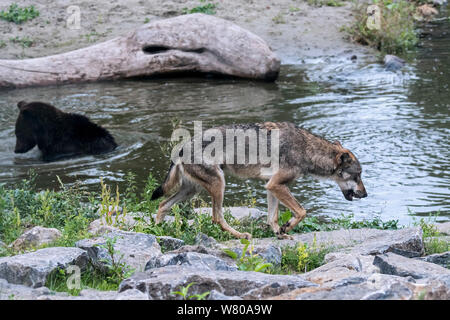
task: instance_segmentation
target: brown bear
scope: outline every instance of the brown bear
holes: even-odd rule
[[[16,122],[15,130],[16,140],[15,153],[24,153],[31,150],[36,144],[42,153],[42,157],[44,161],[53,161],[65,157],[80,155],[94,155],[109,152],[115,149],[117,145],[114,139],[107,130],[92,122],[86,117],[82,115],[70,113],[66,113],[49,104],[42,102],[26,102],[22,101],[17,104],[20,112]]]

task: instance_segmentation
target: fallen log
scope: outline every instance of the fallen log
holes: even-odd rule
[[[178,72],[191,72],[213,73],[253,79],[275,80],[279,74],[280,61],[261,38],[246,30],[228,21],[208,15],[200,14],[192,14],[148,23],[124,36],[81,49],[51,56],[20,60],[0,60],[0,87],[22,87],[87,82],[156,75]]]

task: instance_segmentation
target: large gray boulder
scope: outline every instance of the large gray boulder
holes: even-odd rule
[[[314,245],[318,248],[331,248],[336,251],[357,255],[375,255],[387,252],[392,252],[409,257],[419,257],[423,255],[424,249],[424,245],[422,239],[422,229],[419,227],[396,230],[360,229],[343,229],[331,231],[312,232],[301,234],[294,234],[292,239],[285,239],[281,240],[276,238],[253,239],[252,242],[255,252],[266,258],[271,256],[264,253],[275,253],[271,248],[295,247],[299,244],[307,244],[310,248]],[[217,248],[228,249],[241,253],[244,246],[239,240],[231,240],[215,246]],[[272,261],[276,263],[277,259]]]
[[[157,240],[161,248],[161,250],[165,252],[175,250],[185,245],[185,243],[183,240],[168,236],[156,236]]]
[[[325,256],[325,264],[315,269],[304,274],[305,279],[318,284],[326,284],[328,285],[349,277],[360,277],[367,276],[374,273],[379,273],[379,268],[373,265],[374,257],[369,255],[353,254],[349,254],[337,252],[338,253],[333,252]]]
[[[396,275],[404,277],[408,277],[409,276],[415,279],[425,278],[440,274],[446,275],[450,275],[450,270],[442,267],[438,265],[415,259],[409,259],[405,257],[392,253],[388,253],[384,254],[375,256],[373,263],[375,266],[379,267],[381,273],[386,274]]]
[[[56,293],[51,291],[46,287],[32,288],[28,286],[18,284],[14,284],[10,283],[4,279],[0,279],[0,300],[35,300],[58,299],[65,299],[71,297],[66,293]]]
[[[120,293],[116,291],[102,291],[91,289],[83,289],[78,296],[72,296],[65,292],[55,292],[46,287],[32,288],[27,286],[9,283],[4,279],[0,279],[0,300],[148,300],[148,296],[142,292],[136,289],[124,291]]]
[[[420,286],[417,291],[418,293],[418,298],[421,298],[425,300],[450,300],[450,274],[440,274],[438,275],[432,276],[428,278],[422,279],[417,281]]]
[[[62,236],[62,233],[58,229],[52,228],[46,228],[39,226],[37,226],[30,229],[25,232],[11,244],[12,248],[17,251],[21,251],[42,246],[43,245],[48,244],[53,242]]]
[[[401,277],[378,274],[374,274],[367,276],[356,276],[343,279],[331,285],[325,285],[310,289],[303,289],[295,290],[289,293],[277,297],[277,299],[303,300],[409,300],[415,298],[415,285],[407,279]]]
[[[177,291],[191,283],[195,283],[190,287],[188,295],[199,294],[214,290],[228,297],[236,296],[246,299],[262,299],[284,293],[299,288],[317,286],[300,276],[280,275],[273,275],[257,272],[235,271],[212,271],[176,265],[178,266],[168,266],[161,268],[147,270],[146,272],[137,273],[120,283],[119,292],[131,289],[137,289],[147,294],[151,300],[172,299],[182,299],[177,295],[172,294],[173,291]]]
[[[252,33],[228,21],[206,14],[190,14],[149,23],[126,35],[82,49],[56,55],[32,59],[12,60],[0,60],[0,87],[22,87],[36,85],[48,85],[106,80],[183,72],[201,72],[221,74],[253,79],[276,80],[280,69],[280,61],[263,39]]]
[[[442,234],[446,235],[450,235],[450,221],[448,222],[440,223],[436,223],[435,226],[437,231]]]
[[[76,246],[87,251],[92,263],[96,266],[102,268],[111,262],[111,255],[105,247],[108,239],[115,239],[114,250],[114,260],[123,262],[136,271],[143,271],[147,262],[152,258],[161,255],[161,249],[157,241],[155,236],[142,233],[128,232],[117,230],[98,237],[80,240],[76,244]]]
[[[159,268],[171,265],[177,265],[189,267],[194,267],[199,270],[207,270],[211,271],[215,270],[224,271],[236,271],[237,269],[236,265],[229,265],[223,260],[213,255],[195,252],[185,252],[181,253],[168,253],[161,256],[155,257],[149,260],[146,265],[145,270],[147,270],[155,268]]]
[[[141,212],[130,212],[125,215],[118,217],[114,214],[111,218],[112,222],[108,224],[108,222],[104,216],[91,222],[88,228],[88,232],[93,235],[97,236],[106,233],[120,230],[127,231],[132,231],[138,224],[143,223],[150,223],[152,218],[148,216]]]
[[[0,277],[13,284],[21,284],[35,288],[44,286],[49,275],[58,269],[64,269],[70,265],[74,265],[83,269],[87,266],[88,258],[86,251],[79,248],[59,247],[51,247],[38,250],[34,252],[8,257],[0,258]]]
[[[417,259],[431,263],[437,264],[445,268],[450,268],[450,251],[446,251],[448,252],[434,254],[422,257],[417,258]]]

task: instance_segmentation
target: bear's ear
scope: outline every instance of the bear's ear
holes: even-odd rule
[[[332,143],[335,145],[342,148],[342,147],[341,143],[337,140],[336,140]]]
[[[19,110],[22,110],[27,104],[27,102],[25,101],[22,101],[18,102],[17,106]]]

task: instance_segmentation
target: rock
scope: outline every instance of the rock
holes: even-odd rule
[[[272,238],[253,239],[252,242],[256,251],[261,251],[264,247],[273,246],[281,248],[288,246],[295,247],[299,243],[305,243],[312,247],[313,242],[318,247],[330,247],[335,248],[340,251],[345,251],[348,253],[364,255],[374,255],[389,252],[393,252],[410,257],[417,257],[422,256],[424,250],[422,238],[422,229],[419,227],[395,230],[361,229],[344,229],[331,231],[313,232],[301,234],[293,234],[293,240]],[[233,250],[237,247],[240,251],[243,247],[239,240],[231,240],[220,244],[220,248],[229,248]]]
[[[389,71],[395,71],[401,69],[405,64],[405,60],[393,55],[385,55],[384,60],[385,69]]]
[[[118,293],[115,299],[116,300],[148,300],[148,296],[144,293],[136,289],[131,289],[129,290],[128,290]]]
[[[422,5],[417,7],[416,10],[414,17],[415,18],[420,21],[425,20],[430,20],[435,16],[439,14],[438,10],[431,5],[429,4],[424,4]]]
[[[188,295],[199,294],[214,290],[226,296],[238,296],[244,299],[262,299],[280,294],[299,288],[314,286],[316,285],[305,280],[301,276],[279,275],[273,275],[257,272],[236,271],[232,272],[226,271],[219,271],[197,270],[196,268],[181,266],[168,266],[161,268],[147,270],[146,272],[137,273],[122,282],[119,287],[119,292],[131,289],[137,289],[147,294],[151,300],[172,299],[180,299],[180,297],[170,292],[177,291],[191,283],[195,283],[190,287]]]
[[[131,231],[142,221],[146,222],[150,222],[151,218],[139,212],[133,213],[129,212],[124,216],[117,217],[112,215],[113,224],[107,224],[105,217],[100,218],[95,220],[91,222],[88,228],[88,232],[93,235],[101,235],[105,233],[121,230],[127,231]]]
[[[268,245],[264,246],[258,246],[254,247],[252,253],[253,255],[257,255],[264,259],[265,262],[270,263],[275,266],[280,266],[281,264],[282,256],[282,252],[280,247],[273,245]],[[238,256],[239,258],[242,254],[242,252],[243,248],[237,247],[233,247],[235,248],[230,248],[230,250],[235,252]],[[250,256],[250,255],[247,248],[247,251],[246,256]]]
[[[81,240],[76,243],[76,246],[85,250],[88,252],[89,257],[94,265],[101,268],[105,266],[105,262],[101,260],[111,261],[111,257],[106,248],[100,247],[106,244],[107,239],[116,239],[114,246],[115,253],[114,257],[116,261],[120,260],[125,263],[136,271],[140,271],[144,270],[147,261],[154,257],[161,255],[161,250],[155,236],[147,234],[121,231],[115,231],[99,237]]]
[[[445,268],[450,268],[450,251],[447,251],[447,252],[429,255],[424,257],[421,257],[417,258],[417,259],[431,263],[437,264]]]
[[[88,257],[87,252],[79,248],[57,247],[39,249],[34,252],[8,257],[0,258],[0,277],[13,284],[21,284],[37,288],[45,285],[48,276],[57,269],[64,269],[70,265],[75,265],[84,270],[88,262]]]
[[[17,251],[23,251],[27,249],[36,248],[41,246],[45,244],[48,244],[53,242],[62,236],[61,232],[57,229],[53,228],[46,228],[37,226],[25,232],[11,244],[12,248]]]
[[[213,248],[217,246],[218,243],[214,238],[210,237],[203,233],[198,233],[195,239],[195,244],[197,245],[201,245],[201,246]]]
[[[207,300],[244,300],[240,297],[236,296],[227,296],[223,294],[216,290],[212,290],[208,296],[207,295]]]
[[[450,300],[450,275],[446,274],[447,275],[439,275],[433,276],[429,278],[424,279],[420,287],[416,289],[417,297],[418,299],[431,300]]]
[[[82,291],[81,289],[79,296],[74,297],[77,300],[114,300],[118,294],[117,293],[116,291],[103,291],[92,289],[83,289]]]
[[[170,251],[175,250],[183,246],[185,243],[183,240],[175,238],[168,236],[156,236],[157,239],[162,251],[167,252],[165,251]]]
[[[159,20],[146,24],[127,34],[89,47],[51,56],[32,59],[8,60],[0,59],[0,87],[18,87],[86,82],[157,75],[178,72],[199,72],[221,74],[245,78],[258,79],[273,81],[277,78],[280,68],[280,61],[262,39],[254,34],[228,21],[209,15],[197,13]],[[46,72],[36,72],[42,69]],[[76,64],[70,63],[77,60]]]
[[[367,254],[374,255],[391,252],[407,257],[418,257],[424,254],[424,246],[422,238],[422,230],[419,226],[414,228],[408,228],[396,230],[378,230],[381,232],[376,232],[376,236],[367,238],[361,244],[357,245],[351,249],[351,253],[357,253],[365,255]]]
[[[446,235],[450,235],[450,222],[447,222],[443,223],[438,223],[434,224],[434,225],[439,233]]]
[[[280,248],[272,245],[263,248],[259,248],[253,252],[261,257],[267,262],[270,263],[275,266],[279,266],[281,265],[282,257],[282,252]]]
[[[156,268],[164,267],[170,265],[180,265],[188,267],[194,267],[199,270],[207,270],[232,271],[236,271],[237,269],[236,265],[229,265],[223,260],[213,255],[194,252],[187,252],[183,253],[168,253],[161,256],[152,258],[145,266],[145,270]]]
[[[224,261],[230,266],[234,266],[236,262],[234,259],[233,259],[221,249],[206,247],[205,247],[201,245],[186,245],[178,249],[165,253],[168,254],[178,254],[192,252],[210,255],[218,258]]]
[[[356,276],[345,278],[331,285],[326,285],[318,287],[300,289],[278,296],[273,299],[305,300],[397,300],[412,299],[414,296],[415,285],[406,279],[400,277],[377,274]]]
[[[442,267],[435,264],[415,259],[409,259],[398,255],[393,253],[388,253],[384,254],[375,256],[373,264],[380,268],[380,272],[384,274],[397,275],[402,277],[406,277],[410,276],[415,279],[427,278],[438,274],[450,274],[450,270]]]
[[[345,278],[367,276],[374,273],[379,273],[379,268],[373,265],[374,256],[367,255],[338,253],[333,253],[326,254],[325,259],[327,263],[315,269],[304,274],[305,279],[318,284],[326,284],[328,285]]]
[[[266,219],[267,215],[267,213],[260,210],[256,208],[240,207],[226,207],[222,209],[224,212],[229,211],[232,216],[236,219],[241,221],[252,220]],[[195,208],[194,211],[198,213],[201,213],[211,215],[212,211],[213,210],[209,207],[206,207],[202,208]]]
[[[437,5],[440,6],[445,4],[446,2],[447,4],[447,0],[434,0],[432,1],[433,5]]]
[[[59,293],[52,292],[46,287],[32,288],[24,285],[14,284],[10,283],[4,279],[0,279],[0,300],[37,300],[54,299],[58,298],[62,299],[71,297],[66,293]]]

